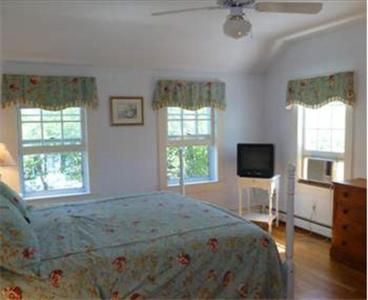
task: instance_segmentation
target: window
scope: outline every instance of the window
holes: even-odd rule
[[[84,192],[88,190],[87,183],[87,162],[85,132],[85,120],[84,109],[78,107],[74,107],[58,111],[49,111],[41,109],[25,108],[19,109],[20,150],[21,164],[21,181],[22,191],[25,197],[29,197],[55,195]]]
[[[309,159],[326,160],[333,161],[333,167],[330,173],[332,180],[339,180],[345,178],[345,167],[347,156],[346,138],[347,126],[347,117],[348,107],[344,104],[340,102],[332,102],[317,109],[301,108],[299,110],[302,121],[301,135],[302,135],[301,141],[302,170],[301,174],[304,179],[308,179],[307,171]]]
[[[161,148],[165,154],[163,160],[161,160],[161,168],[166,171],[164,176],[166,185],[177,185],[179,182],[180,166],[179,151],[180,146],[184,148],[185,181],[193,183],[206,182],[216,180],[216,159],[215,134],[215,111],[211,108],[204,108],[194,111],[187,110],[175,107],[170,107],[161,111],[162,125],[162,142]]]

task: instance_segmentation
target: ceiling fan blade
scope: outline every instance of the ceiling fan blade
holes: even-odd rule
[[[184,9],[168,11],[158,12],[152,13],[152,16],[158,16],[172,14],[183,13],[195,11],[208,10],[224,9],[223,7],[219,6],[209,6],[211,7],[206,7],[194,8]]]
[[[257,11],[262,12],[266,12],[287,13],[310,14],[318,14],[322,10],[323,4],[315,2],[257,2],[254,7]]]

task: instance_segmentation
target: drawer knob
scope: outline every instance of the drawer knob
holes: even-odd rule
[[[347,242],[346,241],[342,241],[342,246],[346,246],[347,244]]]
[[[345,231],[348,227],[348,225],[343,225],[342,227]]]
[[[349,193],[348,192],[344,192],[343,195],[346,199],[349,195]]]
[[[346,214],[349,212],[349,209],[343,209],[343,213]]]

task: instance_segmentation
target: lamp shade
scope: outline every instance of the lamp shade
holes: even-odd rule
[[[13,159],[9,153],[5,145],[6,144],[0,143],[0,167],[4,167],[13,166],[15,165],[15,163]]]
[[[248,35],[250,31],[252,26],[250,22],[245,19],[244,19],[242,15],[229,15],[223,26],[223,30],[226,35],[235,39],[239,39],[243,37]]]

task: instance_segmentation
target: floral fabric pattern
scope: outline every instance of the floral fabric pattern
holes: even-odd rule
[[[40,276],[35,278],[17,275],[11,272],[4,272],[0,287],[2,299],[33,299],[133,299],[137,300],[186,298],[190,299],[281,298],[285,296],[282,266],[275,243],[268,234],[256,226],[218,207],[176,194],[157,192],[91,202],[31,210],[33,224],[39,238],[41,255]]]
[[[157,83],[154,95],[153,104],[152,102],[153,109],[157,110],[166,107],[179,107],[190,110],[196,110],[205,107],[212,107],[221,110],[225,110],[226,106],[225,95],[225,83],[221,82],[199,81],[190,81],[168,80],[159,80]]]
[[[2,81],[2,96],[1,103],[3,108],[13,105],[23,105],[35,108],[40,108],[48,110],[61,110],[70,107],[74,107],[89,106],[94,108],[98,105],[97,88],[95,78],[91,77],[48,76],[28,75],[23,75],[3,74]]]
[[[14,205],[19,211],[27,222],[30,223],[30,219],[28,213],[28,209],[26,204],[19,194],[18,194],[7,185],[3,182],[0,179],[0,195],[2,196]]]
[[[6,199],[0,195],[0,268],[20,275],[37,276],[38,274],[40,259],[39,253],[40,251],[37,238],[30,224],[26,222],[18,210]],[[10,287],[7,291],[8,295],[14,293],[14,290]]]
[[[306,79],[298,80],[292,80],[288,82],[286,106],[289,108],[293,105],[299,105],[310,108],[317,108],[334,101],[339,101],[349,105],[353,105],[355,101],[354,84],[354,72],[344,72],[326,76]]]

